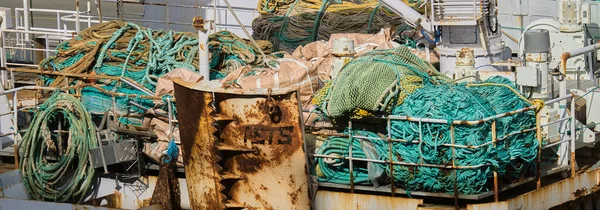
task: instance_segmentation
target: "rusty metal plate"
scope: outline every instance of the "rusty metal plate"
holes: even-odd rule
[[[334,209],[357,210],[370,210],[374,209],[381,210],[398,210],[419,209],[419,205],[423,204],[423,199],[418,199],[386,196],[382,195],[354,194],[355,193],[337,192],[321,190],[317,192],[314,205],[315,209]]]
[[[213,88],[206,85],[186,83],[175,79],[175,91],[185,169],[192,209],[217,209],[236,208],[259,209],[309,209],[310,205],[308,193],[308,178],[306,168],[306,158],[303,148],[303,131],[298,92],[294,89],[278,89],[270,91],[266,89],[248,91]]]

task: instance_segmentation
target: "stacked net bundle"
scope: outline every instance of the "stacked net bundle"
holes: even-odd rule
[[[466,84],[450,84],[426,85],[407,97],[404,102],[393,109],[392,115],[448,120],[448,123],[413,122],[393,119],[390,126],[392,138],[405,141],[391,143],[392,156],[388,151],[390,144],[383,140],[352,139],[353,157],[364,158],[371,152],[370,159],[409,163],[414,165],[394,165],[392,169],[387,164],[377,163],[366,164],[354,161],[354,175],[356,184],[375,184],[390,183],[389,178],[393,178],[396,185],[408,191],[441,192],[455,194],[455,187],[459,194],[476,194],[486,192],[493,188],[492,181],[494,171],[510,183],[535,174],[535,161],[539,144],[535,135],[535,111],[529,111],[496,119],[496,130],[497,142],[492,144],[492,121],[474,125],[457,125],[453,127],[454,140],[451,136],[450,122],[456,120],[475,121],[506,112],[531,106],[531,103],[515,92],[510,80],[500,77],[493,77],[482,83]],[[350,185],[349,162],[331,158],[318,158],[317,173],[320,181]],[[316,153],[349,157],[348,148],[351,141],[346,137],[329,137]],[[382,138],[378,135],[367,131],[351,131],[345,133],[361,136]],[[421,164],[466,167],[454,170],[428,166],[415,166]],[[382,168],[386,170],[384,175],[372,173]],[[452,144],[456,145],[471,146],[471,148],[459,147],[451,148]],[[363,145],[371,145],[377,149],[369,149]],[[388,179],[373,179],[378,177],[388,177]]]
[[[382,28],[397,26],[403,23],[402,19],[398,16],[387,10],[379,3],[375,0],[353,1],[331,0],[261,0],[258,5],[258,9],[261,15],[253,21],[252,27],[254,39],[267,40],[272,42],[275,50],[281,50],[291,52],[299,46],[305,45],[311,42],[319,40],[328,40],[331,34],[342,33],[376,33]],[[417,1],[410,4],[416,5]]]
[[[420,59],[410,51],[409,47],[403,46],[387,50],[378,50],[372,51],[354,59],[348,63],[331,83],[326,85],[315,97],[314,101],[326,115],[335,118],[343,116],[356,111],[358,109],[370,112],[389,112],[389,108],[402,103],[406,97],[425,84],[436,83],[449,79],[439,74],[431,64]]]
[[[41,70],[50,70],[71,73],[106,75],[126,78],[153,92],[156,88],[157,79],[174,69],[183,68],[198,73],[198,56],[199,46],[196,34],[171,31],[155,30],[141,27],[135,24],[118,21],[112,21],[90,27],[80,32],[78,36],[71,40],[66,41],[57,46],[57,55],[43,60],[39,66]],[[249,42],[226,31],[222,31],[209,36],[208,44],[211,55],[211,79],[224,77],[230,69],[246,65],[260,65],[264,63],[261,56],[257,55],[258,49]],[[142,109],[130,106],[129,101],[133,101],[147,108],[151,108],[155,105],[151,100],[121,96],[114,99],[103,92],[114,92],[135,95],[147,95],[145,92],[117,81],[100,79],[97,83],[103,91],[89,87],[82,89],[82,99],[86,108],[92,112],[103,112],[107,110],[115,103],[116,108],[119,113],[131,111],[142,113]],[[44,81],[47,86],[55,87],[64,85],[65,77],[45,77]],[[272,45],[264,40],[258,43],[265,52],[271,52]],[[78,81],[69,80],[70,86]],[[275,58],[269,54],[268,58]]]
[[[219,79],[223,78],[229,73],[243,66],[250,65],[254,67],[269,67],[266,63],[275,59],[283,57],[283,54],[277,54],[273,53],[273,46],[270,42],[263,40],[256,40],[258,47],[254,46],[249,40],[243,39],[228,31],[221,31],[209,35],[209,50],[212,56],[210,62],[210,69],[219,69],[219,73],[215,77]],[[260,49],[267,57],[263,58],[260,53]]]

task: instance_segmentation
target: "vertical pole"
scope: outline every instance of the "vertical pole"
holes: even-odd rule
[[[18,91],[13,92],[13,128],[14,132],[13,139],[15,164],[15,169],[19,169],[19,143],[18,139],[19,135],[18,122],[18,99],[17,95]]]
[[[173,116],[172,113],[172,105],[171,98],[167,98],[168,112],[168,125],[169,129],[167,134],[168,136],[168,140],[169,142],[172,138],[172,134],[174,130],[172,126],[173,126],[172,123]]]
[[[101,2],[103,0],[95,0],[97,10],[99,19],[99,22],[100,24],[103,23],[102,17]]]
[[[46,55],[45,59],[50,57],[50,50],[49,43],[48,34],[45,34],[45,55]]]
[[[497,168],[494,168],[494,173],[493,171],[494,179],[494,201],[497,202],[498,202],[499,196],[498,197],[499,192],[498,185],[498,181]],[[493,121],[492,124],[492,139],[495,150],[497,145],[496,140],[497,140],[496,131],[496,121]]]
[[[391,185],[391,196],[393,197],[395,194],[395,179],[394,175],[393,152],[393,145],[391,139],[392,139],[391,130],[392,132],[391,125],[391,120],[388,116],[387,118],[387,128],[388,136],[387,134],[388,141],[387,139],[388,146],[389,158],[388,156],[390,163],[389,162],[390,171],[390,175],[389,173]]]
[[[0,35],[0,67],[7,67],[6,62],[6,52],[4,48],[5,42],[4,44],[5,39],[1,38],[5,36],[4,32],[2,31]],[[7,88],[7,71],[4,70],[0,72],[0,77],[2,84],[3,87]]]
[[[61,26],[60,21],[61,19],[60,12],[56,12],[56,17],[57,29],[59,33],[61,30]]]
[[[350,120],[348,121],[349,139],[349,150],[348,148],[349,154],[349,163],[350,181],[350,187],[351,193],[354,193],[354,184],[353,165],[353,152],[352,148],[353,140],[352,125],[352,121]]]
[[[452,163],[454,178],[454,198],[455,208],[458,209],[459,209],[458,194],[457,174],[455,166],[455,161],[456,149],[454,145],[455,145],[454,125],[452,123],[450,126],[450,133],[452,148]]]
[[[170,30],[170,22],[169,7],[169,1],[167,0],[165,0],[166,16],[165,21],[166,19],[166,26],[167,30]]]
[[[23,0],[24,16],[24,24],[25,30],[26,32],[30,31],[30,21],[29,0]],[[25,33],[26,40],[29,41],[29,34],[27,33]]]
[[[123,21],[124,16],[123,13],[123,0],[118,0],[117,5],[117,14],[120,20]]]
[[[542,144],[542,138],[540,122],[540,117],[539,112],[536,112],[536,136],[539,143],[537,156],[536,165],[537,171],[536,184],[536,188],[539,189],[541,188],[541,164]],[[537,109],[541,109],[543,107],[541,107]]]
[[[571,175],[573,178],[576,174],[576,168],[575,147],[575,141],[577,132],[576,129],[575,106],[576,98],[572,92],[571,103],[571,124],[570,128],[571,132],[570,138],[570,145],[571,165]]]
[[[79,4],[80,3],[79,0],[75,0],[76,4],[75,7],[76,5],[76,13],[75,15],[76,19],[75,28],[77,33],[81,32],[80,31],[80,19],[79,15],[80,11]]]
[[[196,30],[198,30],[199,57],[199,69],[200,73],[204,78],[205,82],[206,81],[210,80],[210,73],[209,58],[208,39],[209,35],[210,23],[206,21],[201,17],[194,17],[193,24]]]

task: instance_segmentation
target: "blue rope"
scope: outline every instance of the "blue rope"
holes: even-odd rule
[[[178,150],[179,150],[174,140],[172,139],[169,143],[165,156],[165,157],[163,160],[164,163],[169,164],[171,163],[171,160],[177,160],[179,152]]]

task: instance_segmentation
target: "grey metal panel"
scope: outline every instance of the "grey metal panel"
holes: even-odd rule
[[[21,199],[29,199],[28,194],[23,184],[22,178],[18,170],[14,170],[0,174],[0,197],[12,198]]]
[[[104,155],[105,159],[107,165],[110,165],[138,159],[136,140],[129,140],[123,142],[112,145],[103,146]],[[100,148],[95,148],[90,150],[91,158],[91,164],[94,168],[98,168],[103,167],[102,157],[101,155]]]

